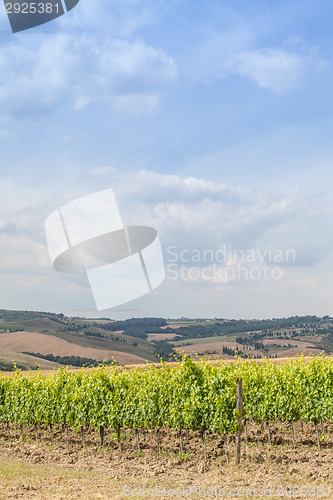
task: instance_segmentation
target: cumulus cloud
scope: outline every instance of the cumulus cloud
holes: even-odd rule
[[[157,110],[163,90],[177,80],[177,67],[172,57],[162,51],[148,45],[142,40],[129,41],[120,39],[104,41],[101,45],[95,36],[78,36],[56,33],[44,38],[38,36],[32,37],[21,37],[9,44],[2,47],[0,55],[0,105],[2,109],[19,117],[27,117],[50,112],[61,106],[70,107],[79,110],[93,103],[107,103],[111,108],[134,113],[152,113]]]
[[[188,249],[209,249],[216,251],[226,245],[245,251],[257,248],[294,249],[297,255],[297,260],[286,264],[293,266],[313,266],[322,261],[331,253],[333,248],[332,233],[333,207],[328,201],[316,194],[298,189],[266,189],[235,187],[209,181],[203,178],[191,177],[183,178],[177,175],[165,175],[147,171],[140,171],[136,173],[123,173],[111,167],[106,167],[92,171],[88,181],[87,193],[113,187],[123,221],[129,225],[148,225],[158,229],[164,248],[170,245]],[[69,201],[84,194],[81,190],[78,194],[51,196],[45,201],[37,203],[18,212],[3,216],[0,222],[0,238],[1,248],[9,254],[17,255],[18,268],[21,257],[18,256],[24,249],[30,262],[34,259],[36,245],[45,249],[44,221],[52,211]],[[40,261],[39,250],[35,256],[35,265],[48,266],[45,256]],[[35,196],[31,193],[31,200]]]
[[[244,51],[236,55],[235,62],[235,70],[241,75],[247,77],[259,85],[259,87],[271,90],[277,94],[284,94],[294,89],[298,85],[306,71],[308,66],[306,60],[297,54],[290,53],[281,49],[264,49],[255,51]]]
[[[169,8],[162,0],[102,0],[97,3],[80,2],[79,6],[58,20],[47,25],[47,35],[39,29],[22,33],[8,39],[3,39],[0,54],[0,104],[2,113],[11,114],[19,118],[33,118],[43,114],[47,114],[59,108],[69,108],[78,111],[93,103],[107,104],[111,109],[124,113],[154,113],[159,110],[162,93],[177,79],[178,70],[174,59],[164,51],[134,36],[140,28],[156,23]],[[0,9],[0,27],[10,30],[5,10]]]
[[[279,95],[287,93],[298,87],[302,80],[310,70],[318,66],[317,61],[298,53],[294,53],[280,48],[263,48],[265,49],[241,51],[233,56],[233,60],[230,64],[234,71],[240,75],[248,78],[257,84],[259,87],[270,90]]]
[[[235,249],[266,248],[270,245],[281,250],[295,249],[298,257],[295,262],[289,262],[288,265],[299,266],[312,266],[321,261],[332,251],[331,226],[333,208],[328,201],[314,193],[297,188],[291,189],[266,189],[231,186],[224,183],[213,182],[203,178],[161,174],[144,170],[134,173],[122,173],[113,169],[101,171],[98,180],[92,171],[90,180],[99,190],[106,185],[113,187],[124,221],[130,225],[150,225],[159,231],[164,247],[175,244],[181,248],[211,249],[215,251],[225,245],[230,245]],[[318,220],[327,229],[318,231]]]

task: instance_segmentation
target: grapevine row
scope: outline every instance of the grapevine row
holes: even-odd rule
[[[209,431],[224,435],[236,432],[238,427],[236,407],[236,379],[243,380],[243,421],[253,420],[259,423],[264,422],[301,420],[308,422],[333,421],[333,358],[315,357],[308,361],[301,357],[279,365],[270,362],[240,361],[214,364],[207,361],[195,362],[185,356],[177,366],[164,364],[158,366],[149,365],[144,369],[121,370],[117,367],[102,367],[98,369],[75,372],[69,372],[66,368],[45,377],[41,371],[25,376],[18,369],[14,374],[0,377],[0,422],[24,425],[52,425],[63,424],[78,430],[85,426],[102,429],[109,427],[116,430],[123,428],[166,428],[178,430]]]

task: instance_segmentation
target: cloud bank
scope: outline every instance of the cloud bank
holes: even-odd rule
[[[79,110],[91,104],[103,104],[115,109],[131,113],[155,113],[158,109],[162,91],[177,80],[177,67],[172,57],[161,50],[156,49],[139,39],[132,41],[117,39],[104,41],[101,45],[99,38],[83,35],[77,36],[57,33],[44,38],[37,35],[33,37],[21,37],[16,41],[2,47],[0,54],[0,105],[2,110],[19,118],[29,118],[54,111],[58,108],[69,108]]]
[[[193,280],[183,279],[167,280],[154,294],[138,301],[139,313],[150,315],[152,306],[156,314],[178,316],[180,295],[184,314],[195,315],[218,315],[219,297],[222,292],[224,299],[232,301],[246,297],[253,305],[268,288],[271,294],[270,307],[273,312],[271,298],[275,295],[277,315],[286,294],[304,294],[310,286],[314,298],[318,294],[325,297],[322,308],[331,295],[329,281],[323,287],[322,272],[328,272],[326,264],[333,256],[332,224],[333,216],[333,205],[322,194],[300,189],[276,189],[264,190],[253,188],[235,187],[209,181],[203,178],[159,174],[149,171],[142,171],[135,173],[123,173],[112,168],[93,169],[87,180],[86,193],[112,187],[114,191],[124,223],[130,225],[147,225],[156,228],[159,233],[167,264],[171,246],[178,255],[184,249],[187,256],[193,251],[202,255],[207,250],[214,254],[227,247],[233,250],[254,251],[260,256],[267,250],[285,252],[293,249],[297,258],[278,263],[282,273],[278,281],[252,280],[239,279],[229,284],[223,277],[211,275],[209,279]],[[82,187],[80,193],[60,196],[52,195],[42,203],[35,203],[18,212],[3,217],[0,226],[0,272],[2,276],[2,291],[10,289],[11,293],[1,297],[4,306],[9,308],[32,307],[50,310],[83,309],[87,307],[92,308],[89,286],[84,276],[61,275],[53,271],[48,256],[44,232],[44,221],[53,210],[83,194]],[[227,264],[229,271],[239,264],[237,260],[232,259]],[[259,315],[260,308],[254,308],[251,317]],[[199,268],[207,265],[205,261],[194,264]],[[183,267],[191,267],[194,263],[188,262]],[[241,311],[248,311],[243,303]],[[193,306],[199,300],[200,308]],[[296,299],[295,305],[297,312],[299,304]]]

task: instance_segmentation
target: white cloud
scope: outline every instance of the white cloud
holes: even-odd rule
[[[172,58],[164,52],[148,45],[143,41],[109,40],[102,42],[93,36],[76,36],[61,34],[54,34],[44,38],[37,35],[33,37],[21,36],[11,43],[2,47],[0,54],[0,105],[2,110],[20,117],[28,117],[50,112],[59,107],[68,106],[78,110],[92,103],[105,103],[114,109],[136,113],[151,113],[157,111],[162,92],[177,80],[177,67]]]
[[[91,172],[88,182],[87,193],[110,187],[114,189],[120,212],[125,223],[131,225],[147,225],[158,229],[164,251],[170,244],[178,249],[219,251],[225,245],[231,245],[233,250],[255,249],[261,251],[270,248],[280,250],[296,250],[296,262],[277,264],[282,270],[281,280],[267,283],[260,280],[237,280],[226,283],[217,276],[209,280],[188,280],[173,282],[162,286],[160,293],[170,294],[162,303],[168,303],[168,313],[160,304],[160,314],[173,315],[178,310],[174,300],[180,293],[185,314],[218,315],[215,296],[223,285],[226,300],[249,293],[254,302],[260,298],[263,289],[273,291],[284,290],[286,282],[292,280],[299,285],[293,287],[293,293],[304,292],[301,278],[306,275],[310,280],[316,278],[316,288],[320,289],[320,268],[330,272],[325,263],[332,257],[333,243],[331,236],[332,232],[333,210],[332,204],[317,194],[296,189],[291,190],[273,189],[267,191],[253,188],[235,187],[194,177],[182,178],[177,175],[163,175],[148,171],[133,173],[123,173],[113,168],[106,167]],[[30,193],[32,206],[3,217],[0,226],[0,272],[2,276],[3,290],[11,289],[10,303],[4,295],[6,307],[17,308],[16,296],[20,298],[20,308],[26,299],[26,308],[33,303],[35,308],[54,309],[56,303],[58,309],[63,310],[90,297],[88,283],[80,276],[54,274],[49,261],[44,232],[44,221],[53,210],[74,198],[85,194],[81,192],[68,198],[66,192],[61,198],[51,194],[46,201],[32,205],[34,194]],[[191,309],[193,300],[199,300],[200,309]],[[258,307],[251,314],[245,309],[241,310],[249,316],[258,315]],[[203,293],[207,299],[206,305],[200,302]],[[145,298],[148,307],[155,298]],[[274,306],[270,304],[269,314],[274,315]],[[330,295],[328,287],[322,293]],[[73,283],[76,291],[73,298]]]
[[[317,60],[312,54],[312,49],[308,53],[292,52],[284,49],[272,47],[254,50],[245,50],[231,55],[226,64],[227,67],[231,73],[235,73],[248,78],[254,82],[260,87],[272,91],[278,95],[285,94],[294,90],[300,86],[309,72],[323,69],[326,63],[322,60]]]
[[[233,187],[194,177],[182,178],[177,175],[165,175],[147,171],[140,171],[136,173],[123,173],[111,167],[103,167],[92,171],[87,181],[86,193],[113,187],[123,221],[129,225],[150,225],[159,231],[164,246],[177,244],[178,247],[217,250],[223,245],[231,245],[235,249],[246,249],[272,245],[276,248],[285,249],[296,249],[299,259],[290,264],[311,266],[325,258],[333,249],[332,231],[333,207],[324,197],[298,189],[276,189],[264,190],[256,188]],[[75,198],[86,194],[80,190],[77,195],[64,193],[61,197],[50,194],[45,201],[36,202],[35,192],[17,188],[17,194],[21,193],[24,198],[25,208],[2,217],[0,228],[0,239],[3,251],[16,253],[18,249],[25,249],[31,260],[35,244],[45,245],[44,224],[45,219],[54,209]],[[31,239],[31,246],[26,242]]]
[[[307,62],[299,55],[295,54],[279,49],[263,49],[252,51],[243,51],[236,55],[235,60],[235,69],[241,75],[247,77],[259,85],[259,87],[271,90],[277,94],[283,94],[293,90],[297,87],[307,69]]]
[[[254,9],[251,16],[248,11],[245,16],[242,9],[238,9],[215,5],[212,9],[208,9],[200,24],[186,23],[188,42],[187,47],[181,47],[180,55],[182,71],[192,80],[196,80],[209,85],[213,82],[227,80],[239,75],[254,82],[261,88],[269,90],[279,95],[293,91],[308,82],[310,74],[314,72],[321,72],[326,69],[328,62],[320,57],[318,47],[312,44],[297,34],[281,31],[281,42],[277,45],[270,45],[268,34],[270,24],[275,27],[272,31],[276,37],[276,31],[278,24],[277,15],[282,28],[284,24],[283,11],[273,13],[274,9],[268,9],[260,13]],[[190,46],[190,52],[186,50]]]
[[[174,244],[186,248],[210,248],[214,250],[225,244],[231,244],[236,250],[271,244],[278,248],[296,248],[300,256],[294,264],[312,266],[319,260],[323,260],[332,249],[331,238],[333,215],[333,208],[329,201],[315,193],[297,188],[289,189],[274,188],[266,189],[229,186],[223,183],[209,181],[203,178],[191,177],[183,178],[177,175],[166,175],[144,170],[134,173],[124,173],[105,170],[99,177],[91,176],[88,181],[91,190],[93,184],[97,190],[108,186],[113,187],[124,221],[130,225],[150,225],[159,231],[165,246]]]

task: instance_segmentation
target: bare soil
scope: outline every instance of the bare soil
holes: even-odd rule
[[[158,340],[156,341],[163,340],[172,340],[181,337],[180,335],[176,334],[168,333],[170,334],[154,333],[150,334],[147,334],[147,340],[149,341]]]
[[[0,431],[0,499],[20,498],[51,499],[96,499],[153,498],[171,498],[189,497],[200,498],[216,487],[222,497],[222,487],[226,498],[306,498],[333,498],[333,423],[319,428],[322,436],[321,450],[316,447],[316,432],[313,427],[296,422],[294,426],[296,449],[293,449],[289,424],[277,423],[271,426],[272,445],[268,444],[267,427],[248,424],[248,445],[243,440],[241,462],[237,467],[234,462],[233,436],[228,436],[227,455],[223,438],[213,434],[207,434],[207,457],[205,461],[201,434],[183,431],[184,453],[180,454],[179,437],[175,431],[161,430],[162,449],[159,454],[155,431],[139,431],[140,451],[133,430],[121,430],[121,452],[115,433],[107,428],[104,447],[100,446],[98,431],[85,428],[85,444],[82,445],[81,433],[69,432],[69,444],[66,443],[66,433],[60,426],[53,430],[53,445],[48,429],[39,429],[38,440],[32,427],[25,428],[23,440],[19,430],[12,425],[10,440],[4,425]],[[174,491],[178,488],[184,488],[184,496],[181,490]],[[139,488],[143,489],[140,496]]]
[[[202,354],[207,352],[209,353],[215,351],[221,354],[223,346],[230,348],[237,348],[235,347],[241,348],[241,345],[233,341],[226,341],[222,342],[220,341],[218,342],[207,342],[193,345],[177,347],[177,351],[185,353],[189,355],[197,353],[198,354]]]

